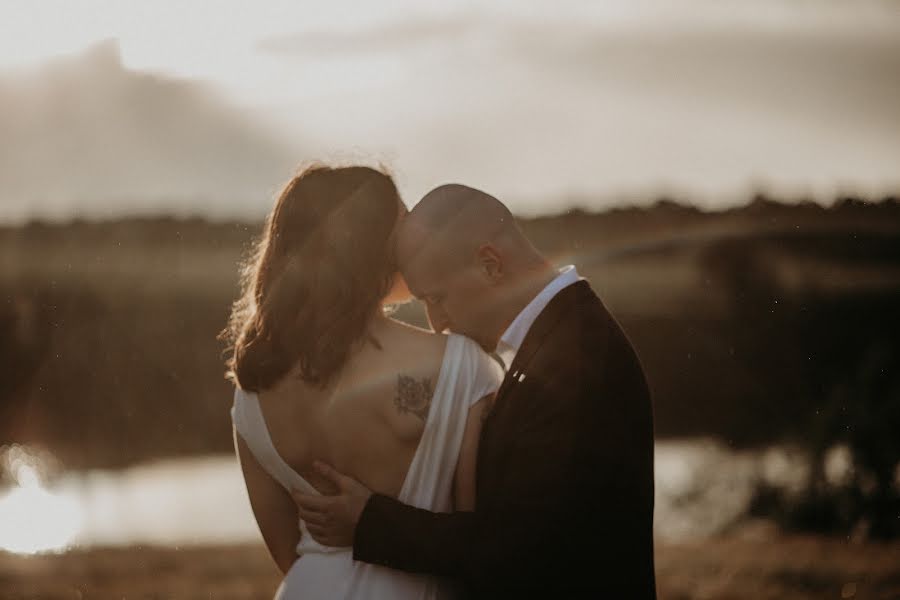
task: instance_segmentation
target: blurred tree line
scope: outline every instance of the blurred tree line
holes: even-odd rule
[[[574,261],[613,310],[636,345],[653,388],[658,438],[713,435],[738,448],[788,442],[807,448],[812,466],[803,495],[789,497],[779,490],[761,489],[755,510],[779,517],[785,525],[824,531],[858,531],[883,538],[898,536],[900,439],[900,207],[893,197],[874,205],[847,197],[828,209],[811,203],[781,204],[760,196],[744,207],[710,214],[672,201],[593,214],[577,211],[520,221],[529,236],[557,262]],[[216,339],[237,293],[237,265],[260,225],[157,218],[100,223],[32,224],[0,231],[0,444],[12,441],[44,445],[71,467],[119,467],[149,458],[229,451],[231,387],[223,378],[222,346]],[[850,478],[836,486],[826,475],[828,455],[843,444],[851,453]],[[412,304],[398,311],[399,318],[422,324],[421,308]]]
[[[810,451],[810,474],[802,497],[790,498],[775,490],[761,490],[756,507],[779,516],[786,525],[821,531],[844,532],[862,528],[875,537],[896,537],[900,532],[900,328],[900,285],[870,287],[851,281],[827,281],[821,285],[787,287],[777,278],[778,252],[820,261],[838,259],[847,270],[900,271],[900,235],[847,233],[842,240],[830,233],[806,235],[771,235],[746,244],[733,239],[710,247],[704,259],[711,276],[732,298],[733,318],[728,335],[741,361],[750,366],[758,385],[757,395],[747,395],[744,410],[757,411],[770,436],[798,444]],[[826,472],[828,454],[843,445],[850,450],[849,479],[839,483],[829,482]]]

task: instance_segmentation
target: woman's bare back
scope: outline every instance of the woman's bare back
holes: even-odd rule
[[[313,460],[322,460],[361,481],[374,491],[396,497],[399,493],[422,434],[433,391],[440,374],[447,338],[385,318],[379,318],[373,327],[372,334],[382,348],[368,342],[352,355],[334,381],[324,389],[311,386],[292,373],[285,377],[274,387],[257,395],[272,441],[279,455],[313,486],[327,494],[330,486],[311,468]]]

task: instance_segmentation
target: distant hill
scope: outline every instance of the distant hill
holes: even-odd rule
[[[251,214],[255,211],[237,210],[239,203],[261,199],[264,208],[273,190],[296,165],[296,149],[261,127],[237,109],[226,104],[212,89],[197,83],[129,70],[122,65],[117,42],[108,40],[79,55],[59,59],[34,72],[0,74],[0,220],[20,220],[26,216],[67,214],[74,204],[84,216],[105,214],[124,201],[139,214],[144,206],[178,213],[180,199],[187,197],[214,197],[220,215]]]

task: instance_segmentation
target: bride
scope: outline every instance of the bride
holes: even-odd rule
[[[313,460],[322,460],[365,484],[369,489],[430,511],[470,510],[474,507],[475,463],[482,411],[502,379],[500,367],[467,337],[435,334],[406,325],[387,317],[385,307],[409,300],[409,292],[395,265],[393,247],[396,231],[406,212],[391,177],[368,167],[329,168],[317,165],[294,177],[285,187],[269,215],[255,253],[243,272],[243,294],[234,306],[225,337],[230,344],[228,375],[236,386],[232,411],[236,449],[255,518],[270,554],[285,575],[276,598],[433,598],[450,596],[450,582],[352,561],[351,548],[331,548],[316,543],[299,517],[289,489],[328,494],[330,484],[312,469]]]

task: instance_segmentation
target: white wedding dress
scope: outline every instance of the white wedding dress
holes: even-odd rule
[[[469,407],[481,398],[496,391],[503,376],[502,368],[474,342],[462,336],[450,334],[423,433],[397,499],[407,504],[436,512],[453,511],[452,486]],[[453,597],[452,588],[447,582],[431,576],[411,574],[365,563],[353,561],[351,548],[334,548],[321,545],[312,538],[301,519],[302,537],[297,547],[298,558],[286,575],[276,594],[276,599],[374,599],[419,600]],[[236,389],[231,415],[235,427],[261,466],[286,489],[297,488],[312,493],[318,493],[279,456],[272,442],[255,394]]]

